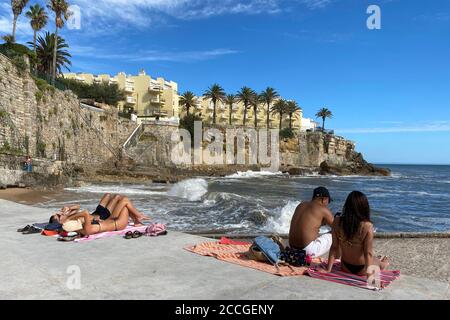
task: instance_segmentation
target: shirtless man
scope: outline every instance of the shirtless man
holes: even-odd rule
[[[328,208],[331,198],[328,190],[323,187],[318,187],[314,192],[312,201],[308,202],[303,202],[297,207],[292,219],[290,228],[289,239],[290,247],[301,250],[305,250],[307,255],[315,257],[320,257],[329,251],[332,244],[332,235],[329,233],[319,236],[320,227],[324,225],[332,226],[334,219],[332,213]]]

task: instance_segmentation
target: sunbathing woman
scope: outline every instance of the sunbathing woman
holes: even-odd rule
[[[92,224],[101,226],[101,222],[118,220],[119,216],[122,212],[126,212],[127,220],[131,217],[135,226],[142,225],[143,220],[149,220],[149,218],[137,210],[128,198],[120,195],[113,196],[109,194],[105,194],[94,212],[90,214],[84,210],[82,215],[79,211],[81,206],[77,205],[62,208],[60,212],[54,215],[50,219],[50,223],[54,223],[54,222],[63,224],[68,221],[72,221],[77,220],[82,217],[86,225]],[[91,216],[86,220],[86,212]],[[111,230],[102,230],[105,231],[113,231]]]
[[[335,217],[332,229],[332,246],[329,254],[328,267],[324,272],[331,272],[335,259],[341,257],[341,265],[342,271],[358,275],[366,275],[370,277],[369,266],[379,266],[381,270],[385,269],[389,264],[387,258],[373,258],[373,240],[374,234],[373,225],[370,219],[370,206],[367,198],[362,192],[354,191],[348,196],[343,209],[343,215]]]

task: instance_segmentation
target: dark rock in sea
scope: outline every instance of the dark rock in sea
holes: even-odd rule
[[[351,175],[374,176],[390,176],[392,171],[388,170],[390,169],[377,167],[365,161],[360,153],[356,153],[352,161],[344,165],[332,165],[325,161],[321,163],[320,168],[319,175],[335,175],[339,176],[346,175]]]
[[[301,176],[310,175],[314,173],[314,170],[311,168],[292,167],[291,167],[290,168],[283,170],[283,173],[287,172],[289,175],[296,176]]]

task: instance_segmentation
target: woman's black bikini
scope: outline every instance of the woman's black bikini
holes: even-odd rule
[[[98,205],[96,209],[91,215],[94,215],[99,216],[100,220],[103,221],[107,220],[111,215],[110,211],[107,208],[100,205]],[[98,225],[99,227],[99,232],[101,232],[101,226],[100,221],[94,219],[92,222],[93,225]],[[115,226],[115,231],[117,231],[117,219],[113,219]]]
[[[363,271],[365,267],[365,265],[354,265],[341,260],[342,265],[351,273],[356,275]],[[360,241],[351,241],[347,240],[343,234],[339,234],[338,236],[339,240],[349,245],[350,246],[354,246],[361,245],[364,244]]]

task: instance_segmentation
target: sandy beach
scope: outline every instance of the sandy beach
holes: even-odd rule
[[[55,191],[45,191],[28,188],[8,188],[6,189],[0,190],[0,199],[8,200],[11,201],[23,204],[31,205],[51,200],[59,192]]]

